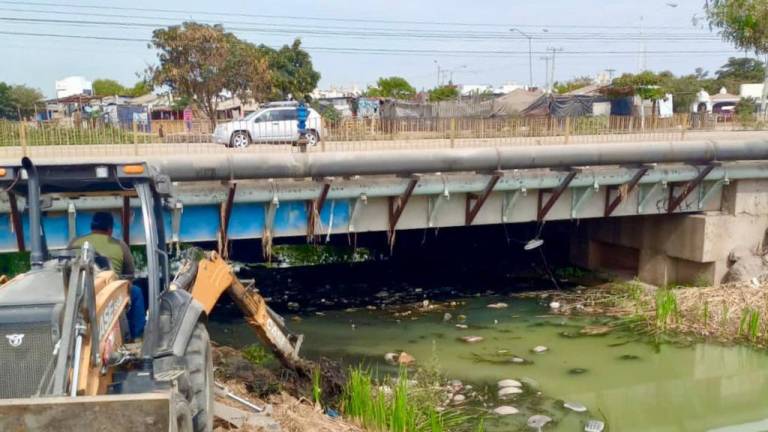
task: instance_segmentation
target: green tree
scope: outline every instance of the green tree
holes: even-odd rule
[[[9,119],[16,118],[17,114],[17,111],[12,99],[11,94],[11,86],[3,82],[0,82],[0,118]]]
[[[376,87],[369,87],[366,92],[366,96],[400,99],[406,100],[411,99],[415,96],[416,92],[415,88],[410,85],[404,78],[396,76],[385,78],[378,78]]]
[[[763,80],[765,64],[760,60],[752,58],[737,58],[731,57],[716,73],[716,78],[720,80],[733,80],[741,82],[758,82]]]
[[[430,102],[436,102],[449,100],[453,100],[457,99],[460,94],[458,88],[454,85],[445,85],[429,90],[428,96]]]
[[[39,90],[23,85],[16,85],[11,87],[10,92],[10,97],[14,106],[17,108],[17,118],[19,113],[22,117],[29,117],[35,114],[36,108],[43,99],[43,95]]]
[[[127,91],[125,87],[117,81],[110,79],[95,79],[92,84],[93,91],[95,95],[102,96],[127,95]]]
[[[286,100],[290,94],[295,100],[303,100],[316,88],[321,76],[319,72],[314,70],[311,56],[301,47],[301,39],[295,39],[291,45],[285,45],[276,51],[264,46],[259,47],[261,51],[268,53],[269,65],[272,75],[272,91],[271,98],[277,100]]]
[[[186,22],[182,24],[154,30],[150,47],[156,48],[159,65],[149,68],[148,72],[149,80],[155,85],[167,87],[177,95],[189,97],[208,118],[213,127],[216,123],[216,116],[221,94],[230,94],[245,100],[251,99],[262,100],[266,97],[266,91],[271,88],[271,78],[267,59],[259,48],[252,44],[239,39],[219,25],[208,25],[191,22]]]
[[[136,97],[144,95],[152,92],[153,88],[151,84],[146,80],[139,80],[129,91],[129,95]]]
[[[582,77],[578,77],[568,81],[564,82],[555,82],[554,87],[554,91],[559,94],[563,94],[591,85],[593,82],[592,78],[586,76]]]
[[[711,27],[718,29],[722,38],[726,41],[733,43],[739,49],[752,51],[761,55],[768,55],[768,0],[706,0],[705,11]],[[768,100],[768,64],[763,75],[764,86],[761,105],[761,111],[765,113]]]

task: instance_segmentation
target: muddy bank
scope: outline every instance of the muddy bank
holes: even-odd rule
[[[555,314],[572,315],[582,314],[618,317],[617,326],[626,326],[638,333],[657,336],[665,334],[728,343],[739,343],[762,348],[768,345],[768,276],[746,282],[724,284],[718,287],[683,287],[679,286],[657,287],[634,281],[604,284],[599,286],[568,291],[550,291],[530,295],[550,300],[551,310]]]

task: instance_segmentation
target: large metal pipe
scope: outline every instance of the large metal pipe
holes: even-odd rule
[[[222,155],[182,156],[151,158],[147,162],[177,181],[282,178],[294,178],[366,175],[402,175],[422,173],[500,170],[656,163],[705,163],[720,161],[768,160],[768,140],[721,143],[711,142],[639,143],[529,146],[463,149],[403,150],[352,152],[264,154],[228,152]]]

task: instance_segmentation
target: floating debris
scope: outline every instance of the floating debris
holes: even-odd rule
[[[600,325],[596,325],[592,326],[587,326],[581,329],[579,332],[580,335],[591,336],[603,336],[608,334],[613,331],[614,328],[610,326]]]
[[[582,413],[588,411],[587,407],[577,402],[564,402],[563,406],[566,408],[571,410],[575,412]]]
[[[550,308],[556,310],[560,308],[561,306],[560,302],[554,301],[549,304],[549,306]]]
[[[520,357],[514,356],[513,358],[512,356],[511,362],[517,364],[524,364],[529,363],[529,361],[525,359]]]
[[[605,428],[605,423],[601,421],[597,420],[589,420],[586,424],[584,430],[586,432],[603,432]]]
[[[286,305],[286,307],[290,310],[297,310],[301,307],[300,306],[298,303],[294,302],[288,302]]]
[[[458,404],[463,403],[466,399],[467,398],[463,395],[461,394],[457,394],[452,397],[452,403],[454,404]]]
[[[550,417],[543,415],[532,415],[527,421],[527,425],[531,428],[539,430],[552,421]]]
[[[493,413],[501,416],[514,415],[519,413],[518,409],[514,407],[504,405],[506,406],[500,406],[494,409]]]
[[[487,308],[496,309],[503,309],[508,307],[508,305],[507,303],[499,302],[497,303],[495,303],[487,305]]]
[[[531,351],[538,354],[548,351],[548,348],[545,346],[535,346]]]
[[[520,378],[520,381],[527,386],[533,389],[537,389],[541,386],[540,385],[535,379],[528,377],[524,377]]]
[[[631,354],[624,354],[619,357],[619,360],[627,361],[636,360],[640,360],[641,358],[639,356]]]
[[[523,393],[522,389],[518,387],[505,387],[498,390],[498,397],[500,398],[504,398],[510,396],[512,396]]]
[[[458,339],[466,343],[470,343],[471,344],[480,342],[484,340],[484,338],[480,336],[465,336]]]
[[[468,325],[464,324],[456,324],[455,327],[461,329],[468,329]]]
[[[505,379],[498,382],[497,385],[499,388],[516,387],[522,387],[522,383],[516,380],[512,379]]]
[[[407,366],[412,364],[416,362],[416,358],[406,352],[401,352],[397,359],[398,364]]]
[[[450,313],[446,312],[443,316],[443,322],[447,322],[451,320],[452,319],[452,315]]]
[[[384,358],[386,362],[390,364],[395,365],[397,364],[398,357],[398,353],[389,352],[384,355]]]
[[[573,368],[568,370],[568,374],[573,375],[580,375],[584,374],[588,372],[588,369],[582,368]]]

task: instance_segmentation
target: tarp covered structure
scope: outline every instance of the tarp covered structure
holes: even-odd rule
[[[580,95],[563,95],[559,96],[549,95],[543,95],[535,101],[527,108],[521,112],[522,115],[529,116],[577,117],[582,116],[590,116],[594,114],[594,104],[599,103],[611,102],[606,96]]]

